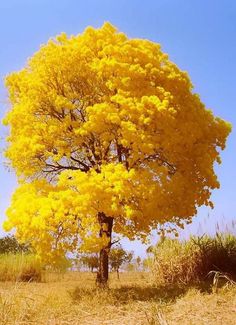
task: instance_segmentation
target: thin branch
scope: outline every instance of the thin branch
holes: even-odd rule
[[[110,246],[111,246],[121,241],[120,240],[119,238],[118,240],[116,240],[112,242],[111,242]]]

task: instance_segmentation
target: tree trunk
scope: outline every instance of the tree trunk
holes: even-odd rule
[[[99,264],[98,269],[97,278],[96,282],[99,287],[103,288],[107,287],[108,282],[109,266],[109,253],[111,245],[111,239],[113,223],[113,218],[111,217],[107,217],[104,213],[100,212],[98,214],[98,219],[100,226],[100,230],[99,235],[102,239],[105,236],[108,240],[108,244],[100,250],[99,259]]]
[[[119,280],[120,279],[119,274],[119,268],[117,268],[117,279]]]

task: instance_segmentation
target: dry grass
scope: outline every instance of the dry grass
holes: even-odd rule
[[[154,287],[149,280],[151,275],[140,273],[122,273],[120,281],[116,280],[116,275],[111,275],[110,289],[101,292],[95,288],[95,274],[69,272],[57,278],[55,274],[44,283],[14,283],[8,282],[0,283],[0,325],[7,325],[64,325],[68,324],[75,325],[119,325],[166,325],[179,324],[183,325],[220,324],[234,325],[236,317],[236,287],[220,288],[217,293],[200,292],[200,290],[183,287]]]
[[[198,237],[193,237],[186,241],[181,241],[174,239],[166,239],[151,250],[153,254],[153,263],[150,263],[151,267],[156,283],[160,283],[168,285],[177,283],[182,284],[189,285],[194,283],[212,281],[213,275],[212,271],[221,273],[235,281],[236,279],[236,237],[229,234],[218,233],[213,237],[206,236]]]
[[[26,282],[35,281],[39,282],[42,278],[42,274],[41,267],[38,261],[36,260],[34,255],[28,254],[23,254],[20,253],[16,254],[0,254],[0,281],[21,281]]]

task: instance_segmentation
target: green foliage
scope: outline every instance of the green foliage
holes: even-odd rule
[[[42,279],[42,268],[39,262],[34,255],[30,254],[21,254],[6,254],[0,255],[0,281],[13,281],[32,282],[30,281],[40,282]]]
[[[128,252],[124,250],[121,246],[113,248],[112,248],[109,253],[109,264],[110,268],[112,271],[116,271],[118,274],[120,268],[123,264],[131,262],[131,261],[133,257],[133,252]],[[91,254],[81,254],[78,258],[79,262],[86,268],[90,270],[92,272],[99,267],[99,258],[98,254],[93,254],[89,253]]]
[[[0,238],[0,254],[13,253],[13,254],[23,252],[29,252],[29,247],[28,245],[19,243],[17,240],[14,236],[9,236],[9,235],[2,238]]]
[[[192,237],[187,241],[182,242],[176,239],[165,239],[152,249],[153,258],[152,269],[155,278],[158,283],[171,284],[175,283],[186,284],[195,283],[208,280],[210,275],[212,274],[211,271],[216,271],[226,275],[232,279],[236,279],[236,237],[232,235],[217,233],[215,237],[206,236],[198,237]]]
[[[112,248],[109,254],[109,260],[110,266],[112,270],[117,272],[118,273],[121,266],[125,263],[130,263],[133,257],[133,252],[129,252],[125,251],[120,245],[120,247]]]
[[[83,254],[80,258],[81,263],[92,272],[93,272],[93,270],[98,268],[99,264],[99,259],[97,254]]]

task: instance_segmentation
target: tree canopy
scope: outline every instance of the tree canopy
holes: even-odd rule
[[[93,271],[93,270],[98,268],[99,264],[99,258],[97,254],[84,254],[78,258],[82,262],[83,266],[87,267],[92,273]]]
[[[112,248],[110,251],[109,256],[109,262],[110,266],[113,271],[117,272],[118,277],[119,279],[119,271],[121,266],[126,263],[130,263],[134,255],[132,251],[130,252],[127,251],[123,249],[121,245],[120,246]]]
[[[13,253],[13,254],[20,253],[29,253],[31,248],[26,245],[19,243],[15,237],[13,236],[6,236],[1,238],[0,239],[0,254],[4,254]]]
[[[47,260],[58,259],[69,251],[99,251],[110,239],[98,216],[102,213],[112,219],[113,230],[117,234],[131,239],[140,238],[144,240],[152,229],[167,222],[172,222],[182,227],[185,222],[190,222],[200,205],[212,205],[210,198],[212,190],[220,186],[214,171],[215,162],[220,163],[220,150],[225,148],[225,143],[230,130],[230,125],[214,115],[201,101],[195,92],[187,73],[180,70],[161,50],[160,45],[144,39],[131,39],[106,22],[100,29],[89,27],[80,35],[68,37],[63,33],[40,48],[21,71],[10,74],[6,79],[11,105],[10,109],[5,118],[5,124],[10,126],[6,156],[19,177],[19,186],[12,198],[5,223],[5,230],[16,228],[16,235],[23,241],[30,242],[41,257]]]

